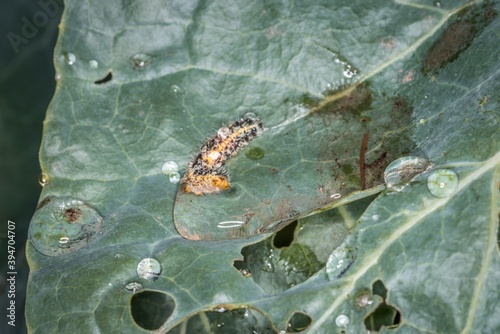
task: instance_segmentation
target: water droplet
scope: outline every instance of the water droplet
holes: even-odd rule
[[[430,174],[427,180],[427,184],[428,188],[432,195],[441,198],[449,197],[454,193],[457,188],[458,184],[458,177],[456,173],[451,170],[447,169],[437,169]]]
[[[341,194],[340,193],[336,193],[332,195],[331,194],[330,198],[337,199],[341,198]]]
[[[435,1],[434,4],[436,7],[441,8],[441,3],[439,1]]]
[[[134,294],[138,291],[143,289],[143,285],[141,283],[137,282],[132,282],[125,285],[125,289],[132,292]]]
[[[142,70],[145,68],[152,62],[153,58],[152,56],[147,54],[140,53],[135,55],[130,58],[130,62],[134,70]]]
[[[353,235],[348,235],[344,240],[332,253],[329,257],[326,266],[326,273],[330,280],[335,280],[341,277],[347,271],[354,261],[356,257],[357,251],[356,245],[357,241],[356,237]]]
[[[68,52],[64,54],[65,62],[69,65],[73,65],[76,61],[76,56],[72,53]]]
[[[251,112],[248,112],[243,115],[243,119],[249,119],[253,120],[258,119],[257,115],[255,113]]]
[[[48,178],[47,174],[46,174],[43,172],[39,175],[38,180],[39,184],[43,187],[48,183]]]
[[[349,325],[350,321],[350,320],[348,316],[344,314],[340,314],[335,320],[335,323],[338,327],[345,328]]]
[[[249,277],[251,276],[251,272],[247,269],[241,269],[240,272],[244,277]]]
[[[84,247],[95,239],[102,226],[103,219],[94,209],[87,205],[82,201],[70,198],[47,198],[40,203],[31,221],[28,233],[29,239],[33,246],[41,253],[48,256],[58,256],[76,251]]]
[[[228,137],[231,133],[231,130],[227,127],[222,127],[217,131],[217,135],[220,139],[224,139]]]
[[[179,183],[180,181],[180,174],[177,172],[173,172],[169,174],[169,181],[172,183]]]
[[[90,60],[89,62],[89,66],[93,69],[97,69],[99,65],[99,63],[95,60]]]
[[[416,176],[427,170],[431,166],[430,162],[426,159],[418,157],[412,156],[408,156],[397,159],[389,164],[384,172],[384,178],[387,188],[394,191],[401,192],[412,180]]]
[[[162,165],[161,169],[162,173],[166,175],[169,175],[174,172],[178,172],[179,168],[177,163],[173,161],[167,161]]]
[[[380,217],[378,214],[373,214],[375,215],[371,215],[373,216],[371,217],[373,221],[378,221]]]
[[[174,94],[182,94],[182,90],[178,85],[172,84],[170,87],[170,91]]]
[[[61,74],[56,72],[55,79],[57,81],[59,81],[61,78]]]
[[[217,227],[222,228],[235,228],[240,227],[246,224],[242,221],[225,221],[217,224]]]
[[[373,301],[373,296],[370,292],[366,291],[362,291],[358,293],[357,293],[354,299],[354,306],[359,310],[366,308],[368,306],[373,304],[374,300]]]
[[[141,261],[140,262],[137,267],[137,272],[139,277],[152,281],[156,281],[159,277],[161,273],[161,265],[156,259],[152,258],[146,258]]]
[[[345,78],[351,78],[357,74],[356,70],[354,69],[350,66],[345,66],[347,67],[343,70],[343,74]]]

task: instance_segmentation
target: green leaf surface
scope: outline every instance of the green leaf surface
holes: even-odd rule
[[[310,333],[363,332],[373,329],[408,333],[431,332],[495,332],[500,330],[500,261],[498,249],[500,70],[498,3],[457,1],[445,3],[394,1],[252,2],[86,2],[67,2],[55,56],[59,84],[46,117],[40,161],[48,180],[32,221],[27,252],[32,272],[28,288],[27,319],[31,333],[66,332],[140,333],[152,330],[162,333],[306,332]],[[199,196],[184,192],[173,176],[161,173],[164,162],[175,161],[182,174],[205,141],[249,111],[255,113],[264,124],[264,131],[224,165],[231,174],[231,188],[218,194]],[[396,190],[383,190],[384,169],[392,160],[411,155],[430,162]],[[276,231],[298,218],[298,223],[288,227],[288,243],[278,244]],[[162,269],[142,267],[136,267],[145,258],[157,259]],[[231,228],[220,222],[242,222]]]

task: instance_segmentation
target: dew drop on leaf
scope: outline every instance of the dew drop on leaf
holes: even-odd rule
[[[80,200],[69,198],[47,198],[41,202],[31,221],[28,232],[28,236],[31,243],[40,253],[49,256],[57,256],[79,250],[94,240],[102,225],[103,219],[95,210]]]
[[[180,179],[180,174],[177,172],[173,172],[169,174],[169,181],[172,183],[179,183]]]
[[[412,156],[405,156],[407,157],[402,157],[394,161],[389,164],[384,172],[384,178],[387,188],[393,191],[401,192],[411,181],[414,177],[423,172],[427,170],[430,166],[430,162],[426,159],[418,157]]]
[[[220,139],[224,139],[228,137],[231,133],[231,130],[227,127],[222,127],[217,131],[217,135]]]
[[[179,168],[177,163],[173,161],[167,161],[162,165],[161,169],[162,173],[166,175],[169,175],[174,172],[178,172]]]
[[[138,291],[142,290],[143,289],[143,285],[141,283],[137,282],[131,282],[126,285],[125,284],[125,289],[132,292],[134,294]]]
[[[76,56],[72,53],[68,52],[64,54],[64,56],[65,62],[69,65],[73,65],[76,61]]]
[[[458,177],[456,173],[451,170],[447,169],[437,169],[428,177],[427,181],[427,185],[429,190],[432,195],[439,198],[443,198],[451,196],[455,191],[458,185]]]
[[[344,314],[341,314],[336,317],[335,322],[336,325],[341,328],[345,328],[349,325],[350,321],[349,317],[348,316]]]
[[[89,63],[90,68],[95,69],[97,69],[99,65],[99,63],[95,60],[90,60]]]
[[[137,269],[137,273],[139,277],[152,281],[156,281],[159,277],[161,273],[161,264],[156,259],[152,258],[146,258],[142,260],[138,263]]]
[[[357,248],[356,244],[357,240],[354,235],[348,235],[345,239],[332,253],[329,257],[326,266],[326,271],[327,275],[330,280],[334,280],[339,278],[345,274],[354,261],[356,257],[357,252]]]
[[[48,178],[47,174],[46,174],[42,172],[39,176],[38,179],[38,183],[39,181],[40,186],[44,187],[48,182]]]
[[[141,53],[137,53],[139,54],[136,54],[130,58],[130,62],[134,70],[142,70],[148,66],[152,61],[153,57],[147,54]]]

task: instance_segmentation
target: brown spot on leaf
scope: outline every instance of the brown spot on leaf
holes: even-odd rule
[[[447,63],[453,61],[458,55],[462,51],[466,49],[473,39],[475,34],[475,28],[473,24],[462,21],[457,21],[448,27],[443,33],[440,39],[436,42],[427,55],[424,62],[424,73],[437,70],[443,67]]]
[[[75,222],[81,218],[82,216],[81,210],[79,209],[74,208],[70,208],[65,210],[65,214],[67,222],[71,223]]]

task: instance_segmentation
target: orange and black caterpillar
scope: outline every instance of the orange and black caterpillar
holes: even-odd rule
[[[191,192],[197,195],[216,193],[228,189],[230,186],[228,172],[223,168],[223,164],[249,142],[263,131],[262,122],[256,118],[243,118],[217,130],[217,134],[210,138],[202,147],[193,161],[189,163],[187,171],[181,181],[184,192]]]

